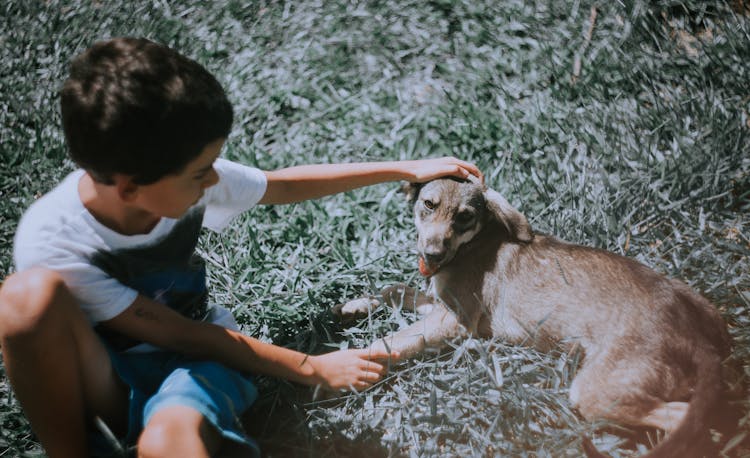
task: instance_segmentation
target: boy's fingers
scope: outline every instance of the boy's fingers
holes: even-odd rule
[[[460,166],[466,171],[470,174],[479,178],[482,183],[484,183],[484,177],[482,173],[477,166],[471,163],[463,161],[460,161]]]
[[[472,163],[453,157],[446,157],[444,159],[457,165],[457,168],[453,175],[459,176],[462,178],[467,178],[468,175],[472,175],[478,178],[483,185],[484,181],[484,177],[482,173],[476,165]]]
[[[365,361],[364,364],[361,364],[360,368],[364,370],[377,372],[382,373],[386,372],[385,371],[385,367],[378,363],[371,361]]]
[[[350,391],[354,393],[364,390],[372,386],[372,382],[367,381],[363,380],[358,380],[349,384],[345,387],[339,388],[339,390],[344,391]]]
[[[363,381],[368,382],[375,382],[379,381],[382,377],[382,375],[378,373],[372,372],[365,372],[363,376]]]
[[[384,350],[374,349],[365,349],[361,351],[361,355],[366,356],[370,360],[386,360],[390,358],[392,359],[396,359],[399,357],[399,353],[395,351],[391,351],[389,352]]]

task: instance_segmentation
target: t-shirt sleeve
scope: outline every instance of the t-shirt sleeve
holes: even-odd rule
[[[234,217],[256,205],[266,192],[267,182],[265,174],[261,170],[223,159],[219,159],[213,164],[220,178],[217,184],[207,189],[206,194],[202,200],[206,207],[203,223],[203,226],[215,231],[222,231]]]
[[[137,291],[124,285],[97,268],[82,263],[78,265],[73,265],[64,270],[56,269],[61,275],[70,289],[74,296],[78,298],[81,309],[92,322],[100,322],[114,318],[130,306],[136,299],[138,295]]]
[[[14,239],[13,253],[15,268],[20,272],[33,267],[43,267],[57,272],[62,278],[89,320],[93,323],[113,318],[122,312],[134,302],[137,296],[137,291],[126,286],[91,263],[90,259],[97,249],[96,236],[90,228],[82,224],[81,213],[83,209],[77,193],[77,185],[82,171],[72,173],[51,192],[34,202],[19,222]]]
[[[91,264],[88,260],[59,247],[24,245],[17,245],[15,252],[16,264],[19,271],[31,267],[45,267],[51,269],[59,274],[85,314],[92,323],[108,320],[117,316],[130,306],[135,300],[138,294],[136,290],[126,286]]]

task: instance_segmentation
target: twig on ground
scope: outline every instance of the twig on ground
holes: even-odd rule
[[[592,6],[590,10],[589,23],[584,42],[574,60],[571,82],[574,85],[580,75],[582,63],[582,57],[589,46],[591,41],[596,20],[598,13],[596,7]]]

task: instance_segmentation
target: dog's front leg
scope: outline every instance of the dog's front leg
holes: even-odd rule
[[[466,336],[467,332],[465,327],[459,323],[455,314],[440,303],[435,303],[433,310],[422,319],[390,336],[380,339],[373,343],[370,348],[374,350],[394,350],[400,353],[400,358],[404,359],[412,357],[420,353],[426,348],[440,348],[445,346],[445,342],[460,336]]]
[[[363,297],[351,300],[345,303],[334,306],[331,311],[334,315],[339,317],[345,322],[350,322],[359,317],[366,316],[377,308],[381,306],[381,302],[390,307],[417,312],[425,316],[432,311],[436,303],[435,299],[423,293],[417,289],[404,284],[396,284],[385,288],[380,292],[378,296],[371,296]]]

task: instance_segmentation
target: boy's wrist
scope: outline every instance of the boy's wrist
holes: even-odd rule
[[[299,366],[300,374],[302,378],[303,383],[310,385],[316,385],[321,383],[320,376],[317,371],[315,363],[316,357],[311,355],[305,354]]]

